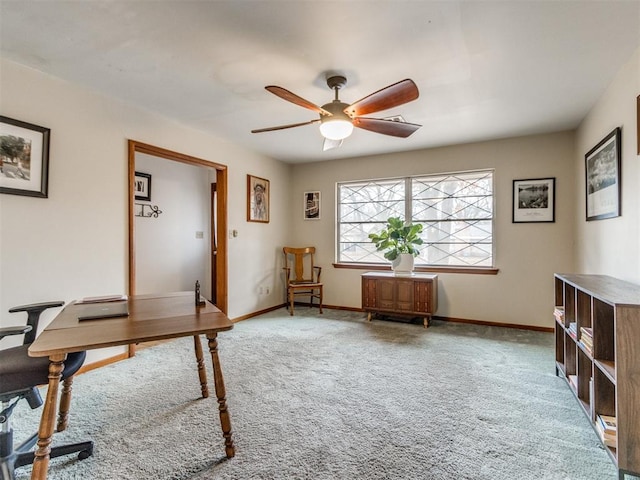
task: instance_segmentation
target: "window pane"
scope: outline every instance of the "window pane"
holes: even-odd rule
[[[384,259],[382,252],[376,252],[374,246],[368,238],[369,233],[377,232],[384,228],[387,218],[394,216],[404,216],[405,188],[405,183],[403,179],[394,179],[371,182],[358,182],[338,185],[338,194],[339,198],[338,207],[338,261],[345,262],[380,263],[388,262]]]
[[[385,223],[387,218],[394,216],[404,216],[405,185],[403,179],[377,182],[357,183],[341,185],[339,189],[339,222],[380,222]]]
[[[387,219],[393,215],[404,219],[405,205],[411,205],[412,222],[423,224],[423,244],[419,249],[421,253],[416,259],[416,265],[479,266],[493,266],[493,171],[482,171],[414,177],[410,178],[411,192],[405,192],[406,179],[390,179],[338,184],[338,262],[387,263],[382,252],[377,252],[368,238],[369,233],[378,232],[384,228]]]

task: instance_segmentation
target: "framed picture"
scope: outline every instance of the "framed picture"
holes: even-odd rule
[[[0,115],[0,193],[46,198],[48,197],[48,177],[50,129],[6,117]]]
[[[585,155],[586,197],[586,221],[610,218],[620,216],[621,202],[621,130],[618,126]]]
[[[146,173],[139,172],[135,171],[134,187],[134,191],[135,199],[145,201],[151,201],[151,175]]]
[[[555,177],[548,178],[528,179],[513,180],[513,212],[512,223],[518,223],[549,222],[555,222]]]
[[[252,222],[256,222],[269,223],[269,201],[270,193],[269,180],[257,177],[251,175],[247,175],[247,221]]]
[[[304,220],[316,220],[320,219],[321,210],[320,209],[320,191],[312,191],[308,192],[304,192]]]

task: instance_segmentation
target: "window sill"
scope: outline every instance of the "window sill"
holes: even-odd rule
[[[449,273],[454,274],[469,274],[492,275],[496,275],[500,272],[498,268],[490,267],[457,267],[435,266],[416,266],[413,271],[420,272]],[[352,263],[333,263],[333,268],[351,269],[375,271],[391,271],[390,265],[378,264]]]

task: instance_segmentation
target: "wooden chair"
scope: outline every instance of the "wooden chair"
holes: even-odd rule
[[[314,261],[315,247],[304,247],[300,248],[284,247],[283,250],[285,261],[284,265],[287,293],[287,297],[290,315],[294,315],[294,300],[295,296],[308,296],[310,299],[310,306],[313,307],[313,301],[315,297],[319,300],[319,312],[322,313],[323,291],[323,285],[321,282],[321,267],[314,265]]]

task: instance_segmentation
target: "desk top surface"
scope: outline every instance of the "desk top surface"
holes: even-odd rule
[[[166,294],[133,296],[128,299],[130,316],[80,321],[77,317],[78,307],[75,303],[67,305],[38,337],[28,350],[30,356],[39,357],[142,342],[225,331],[233,328],[233,324],[224,313],[207,301],[204,306],[195,307],[194,292],[179,292]]]

